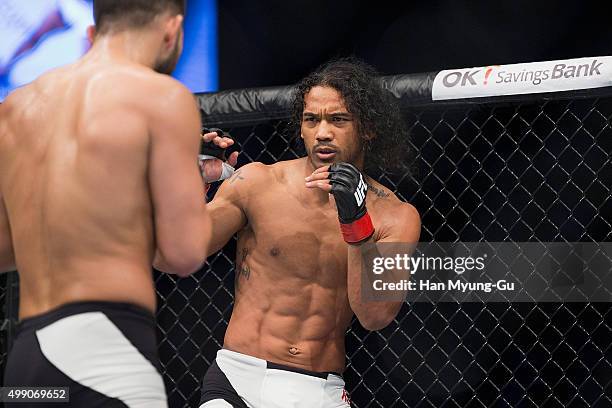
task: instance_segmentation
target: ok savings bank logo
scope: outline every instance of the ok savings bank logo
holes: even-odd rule
[[[445,73],[441,82],[445,88],[484,86],[491,84],[505,85],[527,83],[537,86],[546,81],[555,80],[566,80],[602,76],[601,67],[605,63],[596,57],[589,61],[580,63],[573,63],[569,61],[553,63],[525,64],[518,64],[506,66],[494,65],[481,68],[455,70]]]
[[[462,86],[477,85],[479,79],[476,78],[477,74],[484,72],[484,78],[480,79],[483,85],[487,85],[492,72],[495,67],[499,67],[499,65],[495,65],[493,66],[489,66],[483,69],[466,70],[454,71],[448,73],[442,78],[442,82],[445,87],[450,88],[457,86]]]

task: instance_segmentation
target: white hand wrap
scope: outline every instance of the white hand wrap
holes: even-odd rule
[[[219,178],[215,180],[206,181],[209,182],[221,181],[230,177],[234,174],[235,170],[235,168],[230,165],[226,162],[222,162],[222,172],[220,178]],[[217,157],[213,156],[200,154],[198,157],[200,161],[211,160],[219,160]]]

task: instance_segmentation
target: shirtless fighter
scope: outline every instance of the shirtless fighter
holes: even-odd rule
[[[198,165],[200,116],[191,92],[169,76],[182,50],[183,0],[98,0],[94,1],[96,28],[89,31],[94,46],[80,61],[48,73],[10,95],[0,107],[0,271],[18,270],[20,279],[20,324],[6,365],[5,386],[69,387],[70,403],[61,406],[94,407],[167,407],[167,400],[158,362],[154,315],[156,299],[151,273],[153,261],[158,269],[185,277],[202,265],[210,236],[210,223],[203,198],[204,191]]]
[[[414,207],[397,199],[392,192],[366,175],[363,169],[383,163],[393,164],[406,142],[399,110],[378,83],[372,68],[356,60],[344,59],[324,65],[301,82],[295,95],[294,113],[308,157],[267,165],[252,163],[244,166],[223,183],[208,207],[212,222],[211,254],[221,249],[234,233],[238,233],[235,304],[223,346],[203,380],[201,408],[241,407],[290,408],[349,407],[341,373],[345,367],[345,333],[354,314],[365,329],[378,330],[388,325],[400,310],[401,302],[362,302],[360,245],[365,242],[417,242],[420,234],[420,217]]]

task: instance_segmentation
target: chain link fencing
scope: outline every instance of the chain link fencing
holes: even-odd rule
[[[453,242],[458,241],[594,241],[612,241],[612,166],[609,155],[612,150],[612,98],[588,98],[505,104],[477,104],[407,109],[404,114],[410,129],[410,143],[416,155],[412,174],[380,175],[378,180],[418,209],[422,217],[421,241]],[[344,376],[354,407],[612,407],[612,316],[610,303],[406,303],[391,326],[379,332],[367,332],[355,321],[347,334],[347,369]],[[172,407],[197,405],[201,378],[220,348],[232,305],[235,247],[234,240],[210,259],[204,270],[177,283],[170,276],[160,275],[156,278],[160,299],[159,324],[161,344],[160,349]],[[298,157],[286,119],[251,126],[227,127],[242,151],[239,165],[253,161],[268,163]]]
[[[410,132],[409,142],[415,153],[413,172],[399,175],[381,174],[377,179],[419,210],[422,218],[421,241],[455,242],[502,241],[580,241],[593,242],[612,241],[612,164],[609,156],[612,151],[612,98],[606,96],[524,101],[517,103],[486,103],[431,105],[404,109]],[[378,332],[367,332],[355,320],[346,335],[348,367],[344,375],[353,407],[612,407],[612,303],[405,303],[392,325]],[[159,304],[158,317],[159,350],[171,407],[196,407],[199,400],[201,379],[221,346],[232,308],[234,277],[235,239],[220,252],[210,257],[204,269],[186,279],[155,273]],[[299,153],[293,146],[286,118],[250,126],[225,124],[241,150],[239,166],[254,160],[268,163],[297,157]],[[0,296],[6,314],[8,297],[14,301],[15,296],[4,283]],[[0,358],[5,362],[7,333],[5,320]]]

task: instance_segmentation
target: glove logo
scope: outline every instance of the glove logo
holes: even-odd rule
[[[360,173],[360,178],[359,183],[355,192],[354,191],[354,196],[356,200],[357,206],[361,206],[365,198],[367,190],[367,186],[364,181],[362,176]]]

